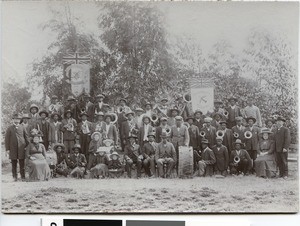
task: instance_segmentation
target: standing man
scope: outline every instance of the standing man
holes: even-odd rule
[[[170,133],[171,132],[171,128],[169,127],[167,123],[168,119],[165,117],[161,117],[160,120],[160,126],[157,127],[155,131],[156,131],[156,142],[159,143],[161,142],[161,136],[163,132],[168,133],[168,132]]]
[[[77,104],[75,103],[77,102],[75,98],[74,97],[70,95],[71,96],[68,96],[67,102],[67,106],[65,108],[64,116],[66,115],[65,112],[69,110],[72,114],[72,118],[76,120],[76,122],[79,122],[79,117],[78,117],[80,113],[80,109],[79,111]]]
[[[167,102],[168,104],[168,98],[164,97],[163,97],[160,102],[162,104],[158,105],[157,106],[155,109],[157,112],[159,118],[164,117],[168,117],[168,107]]]
[[[61,126],[62,123],[60,121],[59,123],[60,115],[58,112],[53,112],[51,116],[52,120],[50,123],[49,128],[49,145],[51,145],[52,149],[58,143],[62,143]],[[65,145],[63,149],[65,150]]]
[[[176,119],[175,121],[175,117],[179,115],[179,111],[178,108],[174,107],[174,108],[170,110],[171,116],[171,118],[170,116],[168,120],[168,124],[171,128],[171,126],[175,125]]]
[[[104,101],[103,103],[105,96],[102,94],[98,94],[95,99],[94,110],[94,114],[97,114],[98,112],[102,112],[104,111],[103,107]]]
[[[29,113],[30,111],[29,115],[30,119],[28,121],[28,128],[29,134],[32,128],[36,128],[37,126],[37,122],[39,118],[39,114],[38,113],[39,109],[37,105],[35,104],[33,104],[30,106]]]
[[[142,147],[143,162],[143,166],[145,170],[145,173],[151,178],[153,178],[155,175],[155,155],[158,148],[158,144],[155,141],[155,133],[149,133],[148,136],[148,142],[144,144],[143,149]]]
[[[225,118],[224,113],[224,109],[220,107],[223,105],[223,102],[219,100],[215,100],[217,101],[214,101],[214,112],[212,113],[220,113],[222,116],[222,120],[223,118],[224,116]]]
[[[236,99],[238,98],[231,96],[228,100],[230,104],[231,105],[227,108],[228,116],[228,121],[227,119],[228,126],[229,130],[230,129],[234,126],[236,125],[236,119],[235,121],[236,117],[242,116],[241,115],[240,109],[236,104],[238,100]]]
[[[253,104],[253,100],[252,98],[248,98],[248,107],[247,105],[244,109],[245,116],[243,117],[248,118],[253,117],[256,121],[255,125],[259,126],[257,127],[262,127],[262,123],[260,111],[258,107]]]
[[[104,113],[100,111],[96,113],[95,116],[95,121],[93,125],[93,132],[100,132],[102,136],[103,130],[102,131],[103,127],[103,126],[105,122],[104,121]]]
[[[128,137],[129,141],[125,147],[124,152],[124,158],[126,163],[125,167],[128,177],[131,178],[131,172],[133,163],[134,164],[136,164],[137,168],[137,178],[140,178],[141,176],[141,172],[143,155],[142,155],[140,146],[137,144],[136,143],[137,136],[133,135],[132,135]]]
[[[40,118],[38,119],[37,124],[38,130],[42,132],[42,138],[45,149],[48,150],[49,146],[49,135],[50,125],[49,121],[46,120],[46,117],[47,119],[49,115],[47,111],[45,110],[41,110],[39,113]]]
[[[203,114],[201,110],[196,110],[194,113],[195,120],[194,121],[194,125],[198,127],[200,132],[201,128],[202,129],[204,122]]]
[[[245,129],[245,132],[250,131],[252,135],[249,139],[245,135],[245,147],[249,155],[252,160],[252,166],[254,165],[254,161],[257,157],[257,152],[259,148],[259,139],[260,129],[255,125],[256,119],[252,117],[250,117],[246,119],[246,121],[248,124]]]
[[[55,95],[53,95],[51,99],[51,103],[48,108],[49,114],[58,113],[60,116],[61,118],[63,115],[63,107],[58,101],[58,97]]]
[[[122,129],[121,133],[120,131],[121,137],[120,137],[122,145],[122,150],[124,150],[124,148],[128,140],[128,137],[132,134],[136,134],[136,136],[139,130],[134,119],[134,112],[132,111],[130,111],[125,114],[127,120],[123,122],[121,127]]]
[[[277,126],[277,130],[275,134],[275,144],[276,158],[279,169],[279,176],[285,178],[283,179],[287,179],[288,175],[288,160],[287,162],[288,154],[288,150],[291,142],[291,138],[289,129],[288,128],[284,126],[285,121],[286,121],[283,117],[279,116],[276,120]]]
[[[29,143],[29,139],[28,134],[26,130],[23,126],[19,124],[21,117],[18,116],[18,114],[14,114],[12,118],[12,124],[7,130],[5,136],[5,146],[6,150],[9,155],[9,159],[11,159],[12,167],[12,172],[14,180],[15,181],[17,181],[17,164],[19,161],[20,172],[22,181],[26,180],[25,179],[25,148]]]
[[[146,115],[144,115],[143,120],[143,126],[139,128],[138,136],[138,140],[141,147],[143,147],[143,146],[148,140],[148,134],[151,132],[153,132],[153,128],[150,123],[150,117]]]
[[[175,149],[172,143],[168,142],[167,139],[167,135],[164,131],[161,136],[162,142],[158,144],[158,147],[155,156],[155,160],[157,164],[159,177],[164,178],[164,177],[169,178],[170,178],[171,173],[177,161],[177,157]],[[166,173],[166,175],[164,174],[163,165],[165,163],[167,168]]]
[[[218,175],[226,176],[227,174],[227,170],[229,162],[229,157],[227,147],[222,144],[223,140],[223,138],[221,137],[217,137],[216,140],[217,143],[216,144],[212,149],[214,153],[216,159],[216,163],[214,167],[214,170],[215,174],[220,174]]]
[[[233,149],[233,134],[231,129],[226,128],[227,124],[227,122],[225,121],[221,121],[220,124],[221,128],[220,128],[224,133],[223,142],[223,144],[227,149],[229,156],[230,154]]]
[[[91,140],[91,136],[93,128],[92,123],[87,120],[88,116],[89,115],[85,112],[82,112],[80,115],[81,121],[78,125],[77,129],[77,133],[79,136],[79,141],[82,151],[81,153],[85,155],[86,159],[88,159],[88,156],[89,144]]]
[[[71,153],[75,144],[77,125],[77,124],[76,120],[72,117],[73,114],[71,110],[67,110],[64,114],[64,118],[62,121],[61,127],[63,144],[65,145],[65,149],[66,153]]]
[[[236,117],[236,125],[232,127],[233,137],[234,140],[239,139],[243,142],[244,142],[244,137],[245,127],[242,123],[243,119],[240,115],[239,117]]]
[[[205,134],[205,137],[208,141],[209,147],[212,148],[216,143],[216,132],[217,132],[215,127],[211,126],[212,119],[210,117],[206,117],[204,120],[204,124],[200,131],[201,132],[202,130]]]
[[[141,127],[143,123],[142,119],[143,119],[144,110],[141,108],[137,108],[135,109],[136,115],[135,120],[138,128],[139,128]]]
[[[198,127],[193,124],[195,120],[193,117],[189,117],[188,116],[187,121],[189,124],[190,125],[188,129],[190,139],[189,146],[193,147],[193,150],[199,151],[200,149],[201,142],[201,138],[199,134],[200,133]]]
[[[183,119],[181,116],[177,116],[175,117],[176,123],[177,124],[171,127],[171,132],[170,139],[171,137],[171,142],[174,146],[176,151],[177,151],[177,157],[178,155],[178,147],[181,146],[189,146],[190,139],[188,129],[183,123]]]
[[[151,118],[152,114],[154,114],[154,112],[152,108],[152,104],[149,102],[148,101],[145,105],[145,115],[146,115]]]
[[[83,104],[84,112],[86,112],[88,116],[90,122],[93,122],[94,120],[95,111],[94,110],[94,104],[90,101],[91,97],[88,93],[85,93],[83,96]]]
[[[117,106],[117,111],[118,121],[117,125],[119,130],[119,135],[121,138],[122,124],[123,122],[127,120],[126,116],[124,115],[128,112],[132,110],[127,106],[127,100],[125,98],[121,98],[119,101],[119,106]]]
[[[106,139],[110,139],[114,141],[114,145],[117,145],[118,137],[117,129],[115,125],[111,123],[112,119],[112,115],[111,114],[107,114],[104,116],[105,124],[103,126],[103,130],[104,140]]]

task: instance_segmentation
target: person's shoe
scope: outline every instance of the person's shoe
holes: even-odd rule
[[[286,176],[284,176],[283,179],[285,179],[285,180],[289,178]]]
[[[152,175],[148,178],[151,179],[155,178],[155,175]]]
[[[24,178],[20,179],[23,181],[21,182],[26,182],[26,179]]]
[[[14,177],[14,181],[17,182],[18,181],[17,177]]]

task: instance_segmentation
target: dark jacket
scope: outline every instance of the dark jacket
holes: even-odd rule
[[[228,154],[230,154],[233,149],[233,134],[231,129],[226,129],[226,131],[223,138],[223,145],[227,147]]]
[[[251,132],[252,132],[252,137],[250,139],[246,139],[245,137],[245,149],[248,150],[258,150],[259,146],[258,148],[259,136],[260,131],[259,127],[258,127],[254,125]],[[245,132],[250,130],[250,129],[248,125],[245,129]]]
[[[234,159],[236,155],[237,157],[237,154],[239,157],[240,159],[240,161],[247,160],[248,162],[248,170],[252,168],[252,161],[250,156],[246,150],[242,149],[241,148],[239,156],[238,154],[237,153],[236,149],[235,151],[234,149],[231,153],[229,163],[230,161],[230,165],[233,165],[234,163]]]
[[[131,125],[130,125],[128,120],[127,120],[123,122],[122,122],[120,134],[121,142],[127,141],[127,140],[129,136],[129,134],[131,130]],[[138,128],[136,122],[135,124],[134,118],[131,123],[133,123],[133,130],[137,130],[136,131],[132,131],[133,133],[136,132],[136,133],[138,132]]]
[[[79,155],[77,156],[74,154],[76,153],[72,154],[71,154],[68,160],[67,164],[69,168],[74,169],[76,167],[85,167],[87,163],[86,159],[84,154],[79,153]]]
[[[207,127],[202,127],[202,130],[201,128],[200,132],[203,131],[204,131],[206,135],[205,134],[205,138],[209,141],[209,147],[213,147],[216,143],[216,128],[212,126],[210,126],[210,130],[208,131]]]
[[[199,133],[199,128],[197,126],[193,125],[191,125],[188,129],[190,139],[189,146],[192,146],[194,150],[195,149],[199,150],[201,145],[200,141],[201,141]]]
[[[278,152],[283,152],[283,148],[288,149],[290,145],[291,141],[291,138],[289,129],[286,127],[283,126],[275,132],[275,151]]]
[[[221,146],[219,150],[218,151],[218,147],[215,145],[212,149],[214,153],[216,160],[215,168],[220,171],[222,171],[227,170],[227,169],[229,162],[229,158],[228,151],[226,147],[227,146],[221,145]]]
[[[20,159],[25,159],[25,148],[29,143],[29,137],[27,131],[24,126],[20,125],[17,128],[13,125],[9,127],[8,128],[5,135],[5,146],[6,150],[10,150],[9,154],[9,158],[13,160]]]
[[[154,145],[153,145],[148,142],[144,144],[142,148],[142,152],[141,152],[144,158],[147,158],[151,156],[155,156],[155,154],[158,148],[158,144],[154,141]]]
[[[139,145],[137,144],[135,144],[134,148],[131,144],[127,144],[125,147],[124,152],[124,156],[125,158],[128,157],[133,160],[136,160],[137,159],[140,154],[141,156],[141,150]]]

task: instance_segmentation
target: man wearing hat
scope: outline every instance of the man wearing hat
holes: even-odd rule
[[[95,98],[94,110],[94,114],[97,114],[99,112],[103,112],[103,108],[104,100],[105,96],[102,94],[98,94]]]
[[[49,135],[50,123],[47,119],[49,115],[49,113],[45,110],[41,110],[39,113],[40,118],[37,121],[37,127],[36,129],[42,132],[43,136],[42,137],[43,143],[46,149],[47,150],[49,146]],[[30,128],[30,132],[32,129],[34,128]]]
[[[143,109],[138,107],[138,108],[135,109],[136,116],[135,117],[135,121],[137,125],[138,129],[139,128],[142,126],[143,122],[142,122],[144,111]]]
[[[38,113],[39,109],[37,105],[35,104],[31,104],[30,108],[29,109],[29,113],[30,111],[29,115],[30,119],[28,123],[30,124],[34,124],[34,122],[35,122],[39,119],[39,115]]]
[[[20,124],[25,128],[28,133],[29,133],[29,123],[28,123],[30,119],[29,114],[25,113],[27,114],[23,114],[21,119]]]
[[[250,138],[245,137],[245,148],[249,154],[253,162],[257,157],[257,152],[259,144],[259,139],[260,129],[255,125],[256,119],[252,117],[249,117],[245,119],[248,125],[247,125],[245,129],[245,132],[249,131],[252,133],[252,137]]]
[[[119,101],[119,106],[117,108],[118,123],[119,135],[121,138],[122,124],[123,122],[127,120],[126,116],[124,115],[128,112],[131,111],[130,107],[127,106],[127,99],[123,98],[122,97]]]
[[[167,139],[168,138],[166,133],[164,131],[161,136],[162,141],[158,144],[156,153],[155,154],[155,160],[157,164],[158,172],[159,177],[164,178],[164,177],[169,178],[174,167],[177,161],[177,157],[175,149],[172,143],[168,142]],[[165,163],[167,167],[166,174],[166,176],[164,173],[163,166]]]
[[[63,107],[61,103],[59,103],[58,98],[56,95],[53,95],[51,98],[51,103],[48,108],[48,109],[49,114],[58,113],[61,117],[63,114]]]
[[[104,120],[104,113],[100,111],[96,113],[95,114],[95,121],[93,125],[93,129],[94,133],[96,131],[101,133],[103,132],[102,129],[105,123]]]
[[[200,151],[201,139],[199,132],[200,134],[198,127],[193,124],[195,120],[194,117],[191,116],[187,118],[187,121],[189,124],[190,125],[188,129],[190,139],[189,146],[193,147],[193,151],[194,150]]]
[[[120,158],[119,154],[115,151],[110,155],[110,159],[108,165],[109,172],[109,176],[113,178],[117,177],[117,178],[121,176],[124,170],[123,167],[122,163],[120,162]]]
[[[53,146],[51,147],[53,148],[56,143],[60,143],[63,142],[62,139],[61,127],[62,123],[60,121],[59,123],[60,116],[58,112],[55,112],[51,114],[51,118],[52,120],[49,125],[49,145]]]
[[[199,131],[202,129],[204,123],[204,119],[203,114],[201,110],[196,110],[194,113],[194,119],[195,117],[194,124],[194,125],[198,127]]]
[[[14,180],[17,181],[17,164],[19,161],[20,172],[22,180],[25,180],[25,147],[30,143],[28,134],[26,130],[23,126],[19,124],[21,118],[18,114],[14,114],[12,118],[12,125],[7,128],[5,135],[5,147],[10,159],[11,159],[12,167],[12,172]]]
[[[65,152],[70,154],[75,143],[77,127],[77,121],[71,116],[73,116],[73,112],[70,110],[68,110],[64,112],[64,118],[62,121],[61,127],[62,137],[63,142],[65,146]]]
[[[201,177],[208,176],[212,176],[214,171],[214,164],[216,163],[216,159],[214,153],[209,147],[209,141],[206,139],[202,139],[201,143],[202,147],[202,156],[201,154],[202,160],[199,161],[198,164],[199,169],[198,174]]]
[[[176,125],[172,126],[171,129],[171,135],[170,133],[171,142],[174,146],[177,151],[178,149],[178,147],[181,146],[187,146],[189,145],[190,139],[188,129],[183,123],[183,118],[180,116],[176,116],[175,118],[176,122]]]
[[[245,113],[244,117],[247,118],[251,118],[249,117],[255,118],[256,121],[255,124],[256,125],[259,127],[262,127],[262,123],[260,111],[258,107],[253,104],[253,99],[254,98],[250,97],[248,99],[248,107],[247,105],[244,109],[244,115]]]
[[[146,102],[145,107],[145,115],[146,115],[151,118],[151,116],[155,113],[152,108],[152,104],[150,102]]]
[[[227,170],[229,163],[229,155],[227,147],[222,144],[223,140],[223,138],[221,137],[217,137],[216,140],[217,143],[216,144],[212,149],[214,153],[216,159],[216,163],[214,166],[214,173],[219,175],[226,176],[227,174]]]
[[[288,160],[287,162],[288,156],[288,152],[291,141],[291,138],[290,131],[286,126],[285,128],[284,124],[286,120],[281,116],[280,116],[276,118],[277,130],[274,137],[275,141],[275,148],[276,158],[277,164],[279,168],[279,176],[284,178],[285,180],[288,176]]]
[[[110,139],[114,141],[114,145],[116,145],[118,140],[118,135],[116,126],[112,123],[110,122],[113,120],[113,116],[110,114],[105,114],[104,118],[105,122],[102,128],[103,132],[103,139]]]
[[[208,117],[207,116],[204,120],[204,124],[200,131],[200,134],[202,130],[205,134],[205,139],[207,139],[209,143],[209,147],[212,148],[216,143],[216,133],[217,131],[215,127],[211,126],[212,118]]]
[[[122,148],[124,151],[124,148],[128,140],[129,135],[132,134],[132,133],[137,135],[138,131],[139,131],[136,123],[134,119],[134,112],[132,111],[130,111],[125,114],[127,120],[123,122],[121,127],[122,129],[121,133],[120,131],[121,136]]]
[[[225,121],[220,121],[220,130],[223,131],[224,136],[223,137],[223,142],[222,142],[225,147],[227,148],[229,156],[230,154],[233,149],[233,134],[232,130],[227,128],[227,122]]]
[[[154,110],[158,111],[157,112],[157,114],[159,118],[164,117],[168,117],[168,107],[167,102],[168,104],[168,98],[164,97],[160,100],[160,104],[159,105],[155,105]]]
[[[170,126],[170,127],[174,125],[175,125],[176,122],[175,117],[179,115],[179,111],[177,107],[175,106],[174,108],[170,109],[171,118],[170,116],[168,119],[168,126]]]
[[[236,117],[239,117],[243,115],[241,115],[240,106],[239,108],[236,104],[237,102],[237,98],[236,98],[233,96],[228,99],[230,106],[226,109],[228,113],[228,118],[227,120],[228,124],[228,128],[230,129],[234,126],[236,125]]]
[[[137,178],[140,178],[141,176],[141,172],[143,156],[141,150],[140,146],[136,143],[137,136],[135,135],[130,135],[128,138],[129,141],[128,144],[126,144],[124,151],[124,158],[126,163],[125,167],[128,177],[131,178],[131,172],[133,163],[134,164],[136,164],[137,168]]]
[[[158,144],[155,141],[155,133],[152,132],[148,134],[148,142],[146,142],[142,148],[142,152],[141,153],[143,156],[143,166],[145,170],[145,173],[150,177],[154,177],[155,175],[155,152],[156,154]]]
[[[53,146],[53,150],[56,152],[57,156],[57,163],[54,172],[54,176],[55,178],[56,174],[62,175],[66,177],[67,177],[68,173],[69,173],[68,171],[66,155],[64,151],[65,147],[62,143],[57,143]]]
[[[219,113],[224,117],[225,117],[224,114],[224,109],[220,107],[223,105],[223,102],[219,100],[215,100],[214,103],[214,112],[212,113]]]
[[[80,110],[77,104],[76,105],[77,101],[72,95],[69,95],[67,101],[67,105],[65,107],[63,116],[65,117],[65,112],[69,110],[70,111],[72,112],[72,118],[76,120],[76,122],[77,122],[81,121],[79,119],[79,115],[81,111]]]
[[[237,116],[235,120],[236,120],[236,125],[232,127],[233,136],[233,140],[240,139],[243,143],[244,141],[245,126],[241,123],[243,123],[243,118],[241,116]]]
[[[167,123],[168,119],[165,117],[161,117],[160,120],[160,126],[157,127],[155,131],[156,131],[156,142],[159,143],[161,142],[161,134],[164,132],[168,133],[167,132],[167,130],[170,134],[171,130],[171,126],[170,128]]]
[[[96,165],[96,159],[98,148],[102,146],[103,145],[103,141],[102,136],[100,132],[94,132],[91,136],[91,140],[89,144],[88,151],[88,157],[85,157],[88,159],[87,170],[87,171],[91,169],[92,167]]]
[[[79,135],[79,142],[81,146],[82,152],[85,156],[87,160],[88,158],[88,154],[89,144],[91,140],[91,136],[93,128],[93,126],[91,122],[87,120],[88,118],[88,114],[85,112],[80,113],[81,121],[78,125],[77,130],[77,135]]]
[[[217,129],[218,130],[219,130],[221,126],[220,123],[221,122],[223,117],[224,117],[221,113],[217,112],[212,114],[213,119],[211,123],[211,125]]]
[[[80,144],[75,144],[73,148],[72,147],[73,152],[68,160],[68,166],[71,170],[70,176],[74,177],[82,179],[84,176],[85,169],[87,162],[84,154],[81,154],[81,148]]]
[[[84,93],[82,97],[82,105],[81,112],[83,112],[82,110],[87,113],[88,117],[90,122],[93,122],[94,120],[94,116],[95,112],[94,108],[94,104],[90,101],[91,97],[88,93]]]
[[[150,123],[151,121],[149,116],[145,115],[143,117],[143,123],[142,127],[139,128],[138,137],[139,143],[142,148],[143,146],[148,140],[148,134],[154,130]]]
[[[274,140],[274,134],[276,133],[277,129],[277,127],[275,123],[274,125],[274,120],[271,118],[269,118],[265,120],[265,122],[266,128],[271,129],[269,130],[273,133],[269,135],[269,139]]]
[[[248,175],[249,172],[252,168],[252,161],[247,151],[243,149],[243,144],[241,140],[239,139],[238,139],[234,142],[234,146],[235,148],[231,153],[229,162],[230,168],[230,173],[236,175],[243,173],[244,175]]]

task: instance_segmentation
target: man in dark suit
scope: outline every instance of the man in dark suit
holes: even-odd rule
[[[143,123],[142,127],[139,128],[138,137],[139,144],[142,148],[144,144],[145,143],[148,141],[148,134],[151,132],[153,132],[153,128],[150,123],[150,117],[146,115],[144,115],[143,119]]]
[[[197,109],[194,113],[195,120],[194,121],[194,125],[198,127],[199,131],[202,129],[204,123],[204,119],[202,111],[198,110]]]
[[[73,148],[73,152],[67,160],[67,164],[68,166],[71,170],[70,174],[72,177],[76,177],[82,179],[84,176],[85,169],[87,162],[84,154],[81,154],[81,148],[80,144],[75,144]]]
[[[223,144],[227,149],[229,156],[230,154],[233,149],[233,134],[231,129],[226,128],[227,124],[227,122],[225,121],[221,121],[220,124],[221,128],[220,128],[224,133],[223,140]]]
[[[216,163],[214,166],[214,170],[215,174],[221,174],[222,176],[226,176],[227,174],[227,170],[229,162],[229,157],[227,147],[222,144],[223,140],[223,138],[221,137],[217,137],[216,140],[217,143],[216,144],[212,149],[214,153],[216,159]]]
[[[203,139],[201,142],[202,148],[203,149],[201,157],[203,158],[198,162],[199,170],[198,176],[211,176],[213,175],[214,165],[216,163],[216,159],[214,153],[209,147],[209,142],[207,139]]]
[[[211,126],[212,118],[208,117],[204,119],[204,123],[203,127],[200,129],[200,133],[202,130],[205,134],[205,137],[208,141],[209,148],[212,148],[216,143],[216,132],[217,132],[215,127]]]
[[[123,122],[121,127],[122,129],[120,133],[121,137],[120,137],[122,144],[122,148],[123,146],[124,148],[128,141],[128,137],[133,133],[133,134],[137,134],[138,132],[138,128],[135,120],[134,119],[134,112],[132,111],[130,111],[125,114],[127,120]]]
[[[77,129],[77,133],[79,136],[79,142],[81,146],[82,154],[84,154],[86,158],[87,160],[88,158],[89,152],[88,154],[89,144],[91,140],[91,136],[93,128],[93,124],[89,121],[87,120],[88,116],[89,115],[85,112],[80,113],[81,121],[78,125]]]
[[[284,126],[285,119],[283,117],[279,116],[276,121],[277,126],[277,130],[275,134],[275,146],[276,158],[279,169],[279,176],[284,178],[285,180],[288,176],[288,160],[287,162],[288,154],[288,150],[291,142],[291,138],[289,129],[288,128]]]
[[[260,128],[255,125],[256,119],[252,117],[248,117],[250,118],[246,118],[246,122],[248,123],[248,127],[247,125],[244,132],[249,131],[252,133],[252,137],[250,138],[245,137],[245,148],[249,154],[253,162],[257,157],[257,151],[259,147],[259,140]]]
[[[149,133],[148,136],[148,142],[144,144],[143,149],[142,147],[143,162],[143,166],[147,175],[152,178],[153,177],[155,176],[155,154],[157,150],[158,146],[158,145],[155,141],[155,133]]]
[[[238,98],[232,97],[231,96],[228,100],[230,104],[230,106],[226,109],[228,113],[228,121],[227,119],[228,124],[228,128],[230,128],[230,129],[234,126],[236,125],[236,119],[235,121],[236,117],[242,116],[241,115],[240,109],[236,104],[238,100],[236,99]]]
[[[234,144],[235,146],[235,150],[232,151],[230,157],[229,163],[230,167],[230,173],[235,175],[238,174],[243,173],[244,175],[248,175],[249,172],[252,168],[252,161],[250,157],[250,156],[246,150],[242,149],[243,145],[244,144],[240,141],[242,140],[237,139]],[[239,160],[237,161],[235,160],[236,158],[237,156]]]
[[[140,178],[141,176],[141,172],[143,155],[142,155],[140,146],[136,143],[137,136],[133,135],[132,135],[128,137],[129,141],[128,143],[125,147],[124,154],[125,164],[125,169],[129,178],[131,178],[131,172],[133,163],[134,164],[136,164],[137,168],[137,178]]]
[[[165,132],[170,134],[171,129],[170,125],[169,127],[167,123],[168,119],[165,117],[161,117],[160,120],[160,126],[156,127],[156,142],[159,143],[160,143],[162,139],[161,140],[161,135],[164,131]]]
[[[236,125],[233,127],[232,128],[234,142],[236,139],[240,139],[243,143],[244,142],[244,138],[245,126],[244,127],[242,123],[243,119],[243,118],[239,116],[240,117],[236,117]]]
[[[114,141],[114,145],[116,145],[118,140],[118,135],[117,130],[115,125],[111,123],[112,119],[113,116],[110,114],[106,114],[104,117],[105,123],[103,125],[102,129],[104,137],[104,139],[110,139]]]
[[[193,147],[193,150],[195,150],[199,151],[200,149],[201,141],[199,133],[199,128],[193,124],[195,120],[193,117],[189,117],[188,116],[187,121],[189,124],[190,125],[188,129],[190,139],[189,146]]]
[[[18,116],[18,114],[14,114],[12,121],[12,125],[7,129],[5,136],[5,148],[9,155],[9,159],[11,159],[12,167],[12,172],[14,180],[17,181],[17,164],[19,160],[19,162],[20,172],[22,181],[23,180],[25,180],[25,148],[29,143],[29,138],[27,132],[27,131],[23,126],[19,124],[21,117]]]

